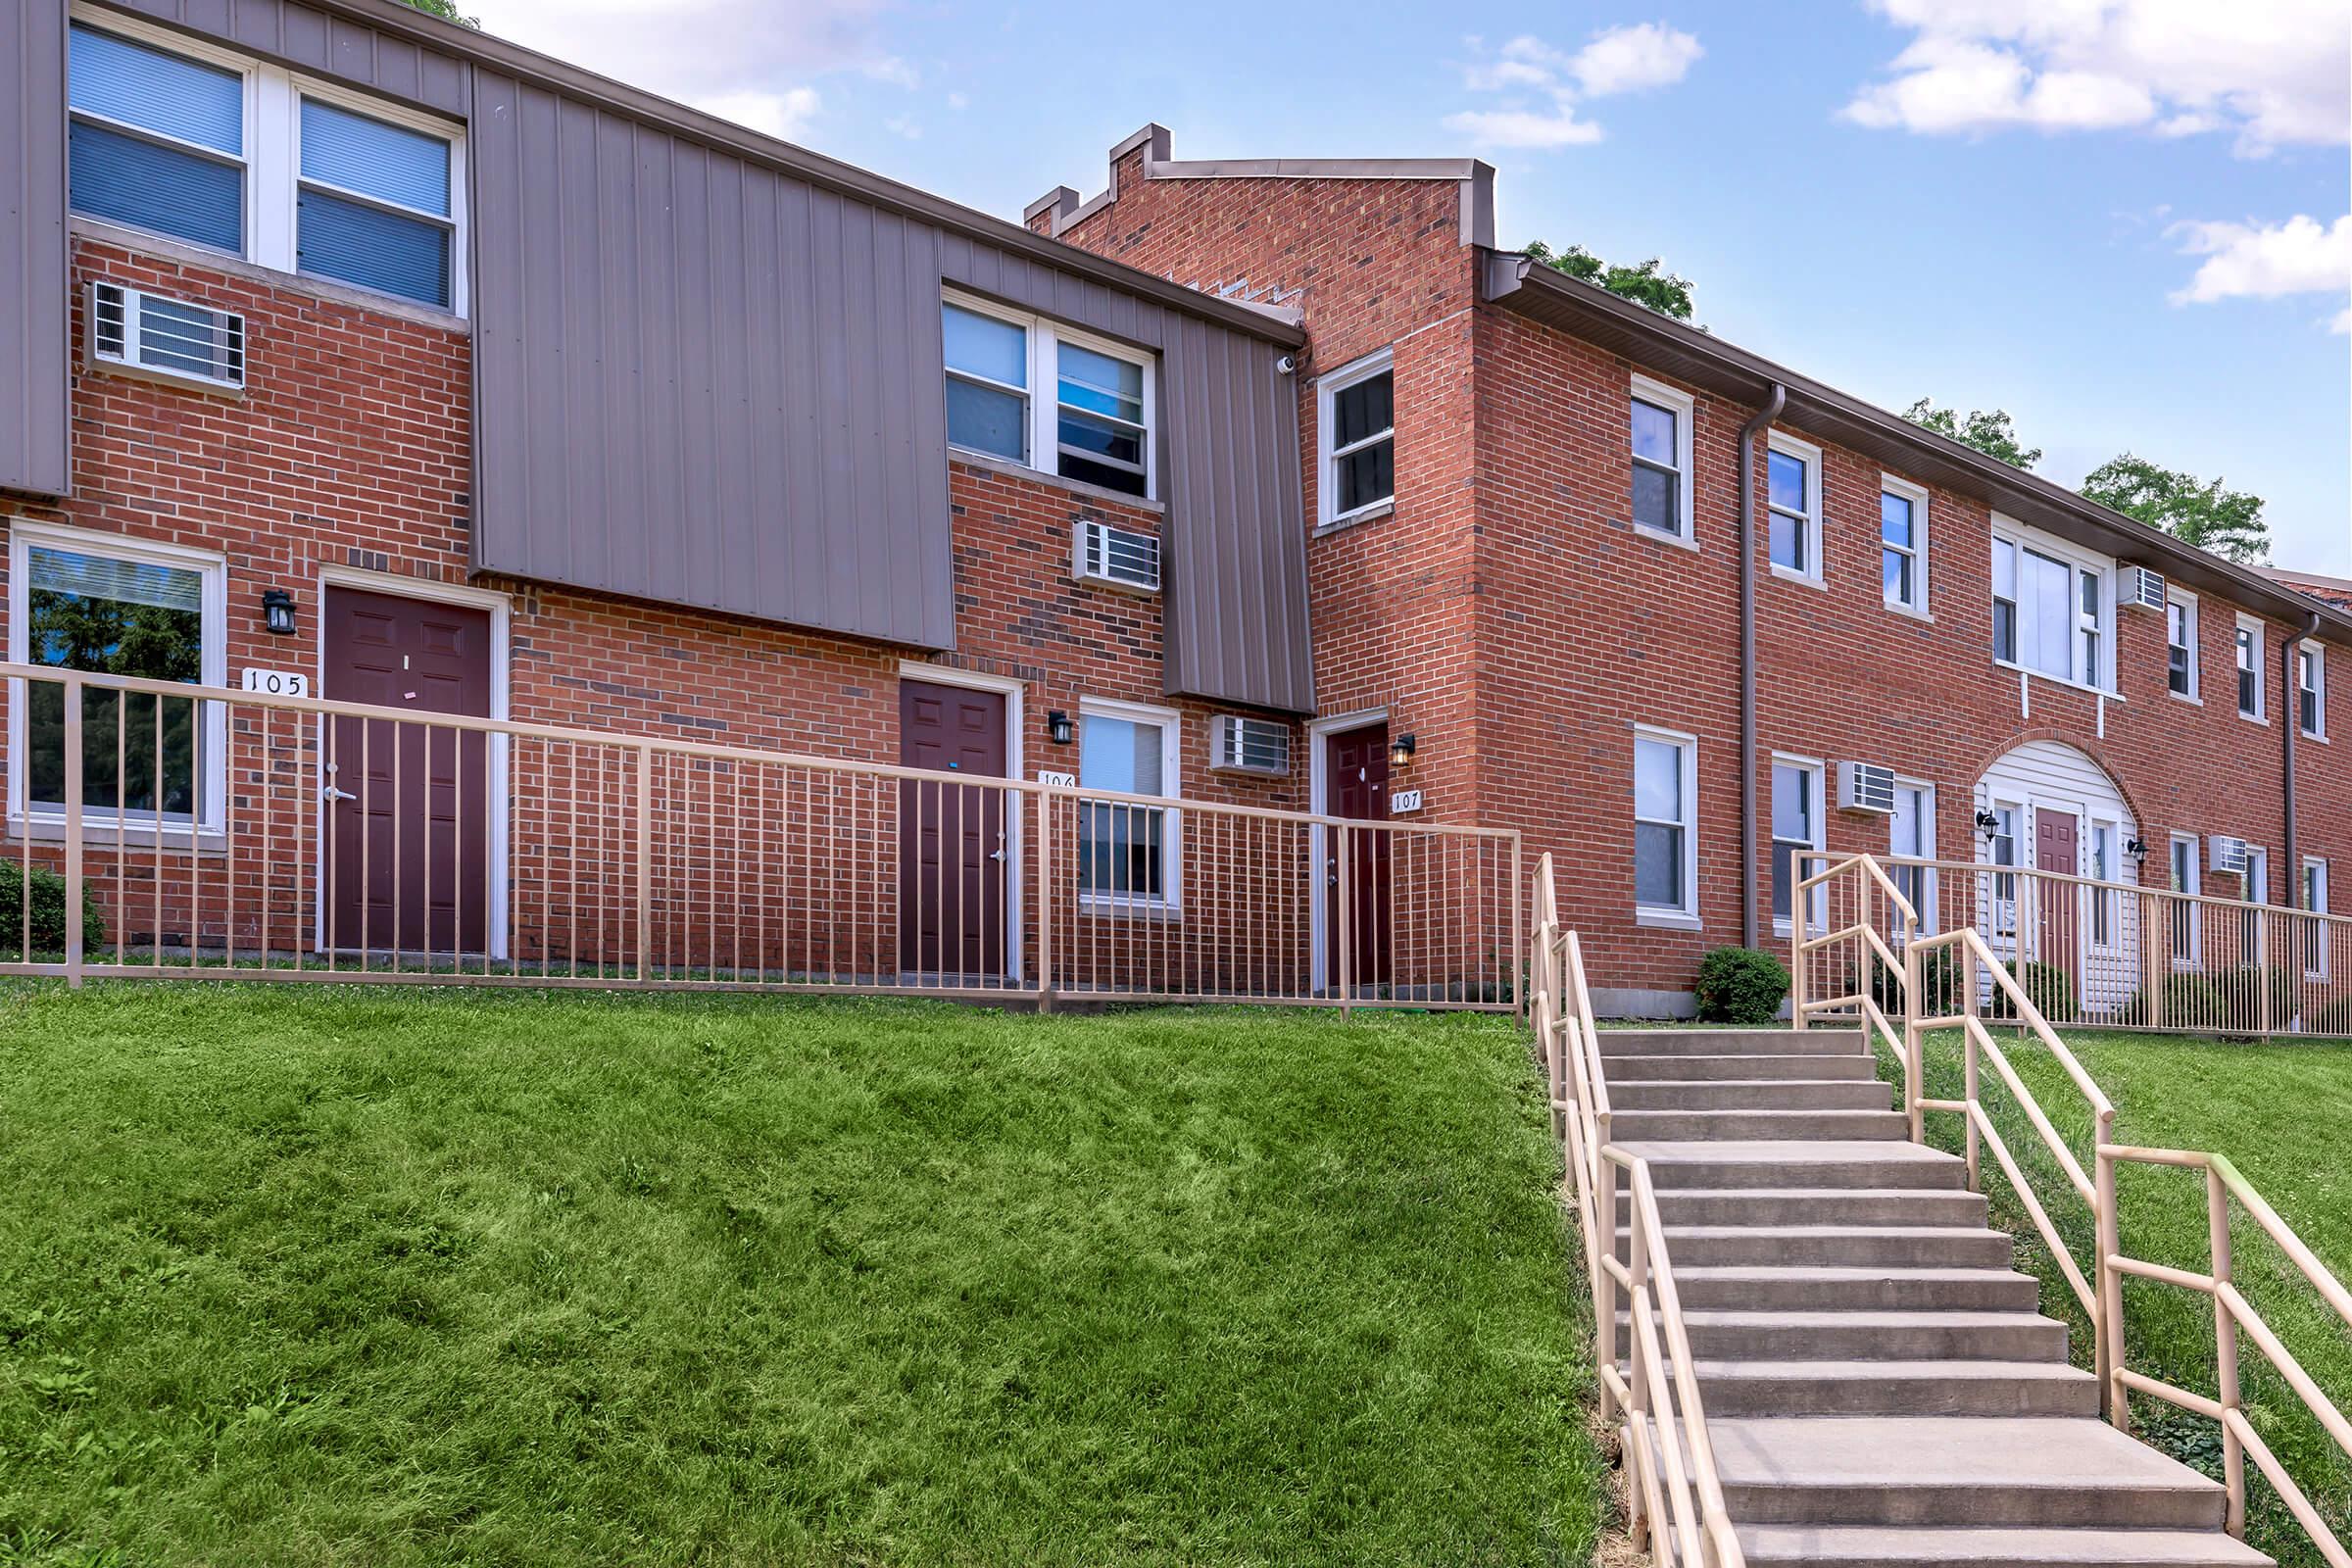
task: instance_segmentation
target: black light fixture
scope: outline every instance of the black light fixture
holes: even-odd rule
[[[1417,747],[1416,735],[1406,732],[1394,738],[1391,746],[1390,757],[1391,763],[1394,768],[1401,769],[1409,766],[1414,757]]]
[[[1074,726],[1068,714],[1064,711],[1056,710],[1049,712],[1047,721],[1050,739],[1056,745],[1067,745],[1074,739]]]
[[[1980,808],[1975,814],[1975,825],[1988,843],[1998,835],[2001,820],[1995,813],[1987,809]]]
[[[2148,851],[2144,841],[2136,836],[2128,841],[2125,847],[2126,852],[2134,858],[2135,861],[2144,861]]]
[[[272,635],[292,635],[296,630],[296,603],[291,594],[282,589],[270,588],[262,596],[267,630]]]

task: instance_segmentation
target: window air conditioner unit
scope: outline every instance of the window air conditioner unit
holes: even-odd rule
[[[2166,612],[2168,601],[2168,584],[2164,575],[2146,567],[2129,566],[2121,569],[2118,601],[2123,608],[2146,610],[2160,615]]]
[[[226,390],[241,391],[245,384],[245,334],[242,317],[106,281],[89,284],[88,354],[96,365]]]
[[[1881,765],[1850,761],[1838,763],[1838,808],[1844,810],[1890,814],[1895,808],[1895,778],[1891,769]]]
[[[2213,872],[2243,875],[2248,867],[2248,845],[2244,839],[2215,833],[2209,836],[2209,866]]]
[[[1074,576],[1083,581],[1093,581],[1141,592],[1155,593],[1160,589],[1160,548],[1157,534],[1118,528],[1098,519],[1085,519],[1074,524]]]
[[[1226,714],[1214,718],[1212,768],[1282,777],[1290,772],[1291,734],[1289,725],[1268,719]]]

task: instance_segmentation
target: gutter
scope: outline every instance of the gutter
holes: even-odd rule
[[[1739,509],[1740,711],[1741,845],[1742,945],[1752,950],[1759,946],[1760,926],[1757,909],[1758,782],[1756,694],[1756,563],[1755,540],[1756,440],[1783,411],[1787,402],[1787,387],[1774,381],[1768,399],[1742,426],[1740,433]]]
[[[2299,727],[2299,692],[2295,680],[2299,643],[2314,636],[2322,622],[2317,611],[2304,613],[2301,633],[2283,641],[2279,711],[2282,735],[2282,793],[2286,897],[2284,907],[2297,908],[2302,885],[2302,869],[2299,852],[2296,778],[2296,740]]]

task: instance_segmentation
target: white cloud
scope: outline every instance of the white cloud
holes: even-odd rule
[[[910,116],[895,116],[884,120],[884,128],[907,140],[919,140],[922,135],[922,125]]]
[[[1915,34],[1881,80],[1864,86],[1844,108],[1844,117],[1862,125],[1933,134],[2029,128],[2044,131],[2141,128],[2170,137],[2231,130],[2239,151],[2253,156],[2289,143],[2342,144],[2352,136],[2352,15],[2341,0],[1870,0],[1873,8]]]
[[[914,65],[897,56],[883,56],[858,63],[858,71],[870,79],[913,91],[920,85],[920,72]]]
[[[1704,51],[1694,36],[1658,23],[1615,26],[1596,33],[1573,55],[1531,35],[1516,36],[1489,55],[1477,37],[1465,41],[1481,58],[1463,69],[1464,85],[1474,92],[1500,95],[1500,108],[1460,112],[1447,117],[1445,124],[1484,145],[1545,149],[1595,142],[1604,135],[1601,125],[1578,116],[1580,100],[1669,85],[1682,79]]]
[[[781,92],[746,91],[709,95],[694,102],[694,107],[779,139],[799,140],[821,109],[821,98],[813,88],[796,87]]]
[[[959,112],[967,108],[969,99],[962,91],[952,91],[947,94],[945,102],[948,109],[952,111]]]
[[[2332,333],[2342,335],[2352,335],[2352,307],[2347,307],[2333,318],[2328,327]]]
[[[2244,298],[2269,299],[2307,294],[2334,294],[2352,290],[2352,215],[2326,225],[2311,217],[2298,215],[2281,223],[2262,225],[2228,221],[2183,222],[2168,231],[2180,240],[2182,253],[2205,258],[2188,283],[2170,297],[2176,306]],[[2345,331],[2350,310],[2331,324],[2331,330]]]

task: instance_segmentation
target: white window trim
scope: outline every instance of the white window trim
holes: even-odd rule
[[[1897,774],[1895,778],[1896,790],[1913,790],[1921,795],[1920,849],[1917,858],[1933,862],[1936,858],[1936,818],[1938,806],[1936,785],[1930,780]],[[1937,892],[1937,871],[1931,865],[1922,867],[1888,869],[1915,869],[1919,871],[1920,887],[1919,906],[1916,910],[1925,926],[1935,923]],[[1887,822],[1889,858],[1896,857],[1891,843],[1895,814],[1889,812]]]
[[[2175,832],[2168,837],[2167,886],[2175,880],[2176,869],[2180,864],[2180,850],[2186,848],[2186,875],[2181,886],[2172,890],[2186,897],[2185,908],[2188,914],[2188,954],[2171,953],[2172,967],[2184,970],[2202,968],[2202,906],[2201,903],[2202,848],[2197,835]],[[2168,950],[2174,945],[2173,927],[2168,919],[2166,938]]]
[[[1807,467],[1807,511],[1802,516],[1808,568],[1799,572],[1770,560],[1770,516],[1775,514],[1797,516],[1772,505],[1768,470],[1763,499],[1767,515],[1766,544],[1768,563],[1773,576],[1817,587],[1826,587],[1823,558],[1824,471],[1822,448],[1776,428],[1768,434],[1768,450],[1802,462]]]
[[[2301,696],[2304,689],[2301,680],[2301,661],[2298,657],[2293,717],[2301,737],[2327,743],[2328,701],[2326,657],[2323,645],[2317,641],[2306,639],[2298,644],[2299,653],[2308,653],[2311,657],[2316,727],[2304,728],[2301,724]]]
[[[966,371],[947,368],[945,377],[964,379],[1024,398],[1024,455],[1016,463],[1057,484],[1083,485],[1127,500],[1157,501],[1157,456],[1156,363],[1151,353],[1041,316],[949,287],[942,290],[943,303],[1023,328],[1028,387],[1016,387]],[[1065,342],[1140,368],[1141,371],[1145,492],[1140,498],[1058,472],[1058,345]],[[993,464],[1012,462],[1000,454],[951,444],[951,450]]]
[[[1635,371],[1631,376],[1629,399],[1650,403],[1673,414],[1676,419],[1677,506],[1677,532],[1661,530],[1636,520],[1633,527],[1645,536],[1696,549],[1694,502],[1694,446],[1695,399],[1691,394]],[[1630,456],[1630,407],[1629,412],[1629,487],[1632,465],[1641,461]]]
[[[2325,858],[2304,856],[2296,891],[2296,899],[2308,913],[2325,916],[2328,912],[2330,897],[2328,861]],[[2324,920],[2305,922],[2316,931],[2317,941],[2307,938],[2305,946],[2306,958],[2304,972],[2307,978],[2325,979],[2328,977],[2332,926]],[[2319,958],[2317,968],[2310,965],[2309,956],[2316,949]]]
[[[223,554],[10,516],[7,659],[20,664],[29,662],[29,551],[37,546],[197,571],[202,581],[200,685],[218,688],[226,685],[226,560]],[[194,824],[164,823],[162,835],[165,848],[220,841],[228,773],[226,706],[214,702],[202,708],[204,770]],[[9,706],[7,786],[10,832],[16,836],[62,836],[65,811],[29,803],[26,771],[28,704],[21,681],[16,681]],[[152,816],[142,830],[136,812],[118,814],[84,806],[83,838],[146,846],[157,841]]]
[[[1909,553],[1913,560],[1913,597],[1908,600],[1885,592],[1883,562],[1882,566],[1883,601],[1886,609],[1932,621],[1929,578],[1931,492],[1925,487],[1892,473],[1881,472],[1882,494],[1893,494],[1910,502],[1913,509],[1913,540]],[[1881,537],[1882,557],[1886,548],[1882,520]]]
[[[2121,822],[2111,818],[2091,816],[2078,852],[2081,873],[2098,882],[2121,882],[2120,866],[2126,836]],[[2122,912],[2116,893],[2110,888],[2093,885],[2088,896],[2095,904],[2083,942],[2092,951],[2106,953],[2121,951],[2124,946]],[[2097,874],[2100,868],[2091,862],[2097,834],[2106,832],[2110,854],[2102,878]],[[2103,943],[2096,940],[2100,911],[2104,910],[2109,939]]]
[[[1826,823],[1829,809],[1824,793],[1827,779],[1825,760],[1773,752],[1769,759],[1774,770],[1785,764],[1810,774],[1814,779],[1811,842],[1802,848],[1816,855],[1826,852]],[[1773,914],[1775,934],[1786,936],[1792,934],[1796,884],[1809,874],[1800,858],[1792,861],[1790,915]],[[1826,916],[1826,885],[1813,890],[1813,910],[1808,917],[1809,929],[1820,926]],[[1769,847],[1783,842],[1772,819],[1775,814],[1769,793],[1766,807]],[[1770,772],[1766,773],[1768,793],[1775,785]],[[1766,893],[1770,896],[1768,874]]]
[[[1995,667],[2018,671],[2036,679],[2106,696],[2111,701],[2124,701],[2115,684],[2116,562],[1993,512],[1990,532],[1993,538],[2005,540],[2021,551],[2020,573],[2024,568],[2022,552],[2029,550],[2069,565],[2077,572],[2090,571],[2101,579],[2101,605],[2096,628],[2099,633],[2102,668],[2086,680],[2076,675],[2058,676],[2018,661],[2003,659],[1987,651]],[[2080,659],[2082,622],[2079,578],[2070,574],[2067,599],[2069,610],[2069,669],[2074,670]],[[2028,599],[2021,597],[2018,603],[2017,635],[2021,651],[2029,642]]]
[[[1081,907],[1091,910],[1118,910],[1138,913],[1174,915],[1182,911],[1182,796],[1180,770],[1182,748],[1182,715],[1176,710],[1120,700],[1080,696],[1078,707],[1081,727],[1089,715],[1158,726],[1161,739],[1161,798],[1170,803],[1164,811],[1162,896],[1158,898],[1109,892],[1083,892],[1078,895]],[[1085,789],[1081,760],[1080,788]]]
[[[1642,904],[1637,891],[1635,905],[1637,925],[1696,931],[1702,928],[1698,905],[1697,874],[1697,739],[1691,734],[1637,723],[1631,727],[1636,742],[1646,740],[1671,747],[1681,754],[1681,821],[1667,824],[1661,819],[1641,817],[1637,804],[1633,819],[1637,824],[1647,821],[1679,827],[1683,837],[1681,900],[1675,906]]]
[[[2240,718],[2268,726],[2265,638],[2263,634],[2265,623],[2259,617],[2240,612],[2235,617],[2237,631],[2251,633],[2252,673],[2254,682],[2254,708],[2250,712],[2241,706],[2237,709]],[[2234,686],[2239,667],[2236,662],[2236,645],[2233,638],[2231,674]]]
[[[1340,459],[1386,439],[1392,443],[1392,468],[1394,474],[1395,413],[1395,387],[1392,381],[1392,423],[1387,430],[1335,451],[1333,444],[1334,407],[1338,393],[1394,368],[1393,347],[1384,347],[1322,376],[1317,382],[1317,462],[1318,528],[1332,528],[1393,511],[1396,492],[1342,513],[1336,510],[1335,466]]]
[[[2195,593],[2180,587],[2167,585],[2168,620],[2166,648],[2165,691],[2176,699],[2202,707],[2200,647],[2201,639],[2200,604]],[[2185,638],[2186,671],[2188,690],[2184,693],[2173,691],[2170,682],[2170,661],[2172,645],[2169,634],[2169,607],[2179,607],[2182,612],[2182,625]]]
[[[73,22],[194,61],[238,73],[243,77],[244,251],[239,259],[287,275],[386,300],[403,307],[466,317],[469,312],[469,252],[466,134],[461,126],[433,115],[209,44],[139,20],[77,3],[70,8]],[[446,307],[373,289],[348,280],[300,272],[296,259],[296,199],[304,183],[372,206],[445,225],[451,234],[451,301]],[[300,101],[308,96],[363,116],[422,132],[447,143],[450,149],[451,214],[445,219],[300,175]],[[211,250],[179,235],[158,235],[172,243]],[[140,135],[169,143],[174,139],[129,126]],[[213,149],[190,148],[215,159],[225,158]],[[82,115],[94,122],[111,123],[102,116]]]

